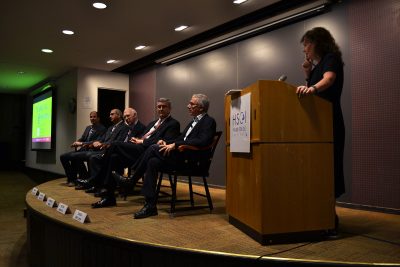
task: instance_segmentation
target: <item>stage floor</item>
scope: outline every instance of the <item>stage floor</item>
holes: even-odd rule
[[[37,186],[38,190],[57,201],[68,205],[72,213],[64,215],[58,212],[55,208],[51,208],[28,192],[26,196],[27,205],[32,209],[43,215],[72,227],[103,235],[148,245],[181,250],[191,250],[203,253],[211,253],[253,258],[271,258],[292,261],[328,262],[355,263],[387,263],[400,266],[400,216],[396,215],[342,208],[337,208],[340,221],[340,234],[338,238],[323,241],[262,246],[228,222],[228,217],[225,213],[225,189],[210,188],[211,194],[215,208],[211,214],[207,208],[192,210],[179,210],[189,203],[177,203],[177,211],[174,218],[169,215],[169,198],[160,198],[159,209],[159,215],[139,220],[133,219],[132,214],[143,206],[143,198],[139,196],[128,196],[126,201],[118,198],[116,207],[97,209],[92,209],[90,204],[98,200],[92,195],[65,185],[65,179],[58,179]],[[90,219],[89,223],[82,224],[72,219],[75,209],[86,212]],[[178,199],[188,197],[188,186],[184,183],[179,183],[177,190]],[[195,196],[195,204],[206,204],[206,199]],[[170,188],[164,187],[163,191],[168,192]],[[201,186],[193,189],[201,191]]]

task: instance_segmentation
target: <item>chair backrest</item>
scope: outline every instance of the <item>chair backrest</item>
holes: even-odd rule
[[[214,136],[213,143],[212,141],[211,148],[211,159],[213,156],[219,141],[222,135],[222,131],[217,131]]]
[[[209,174],[209,169],[217,146],[222,134],[222,131],[217,131],[214,136],[213,141],[209,146],[200,149],[204,151],[208,151],[207,156],[208,154],[208,157],[198,160],[195,164],[191,169],[190,172],[191,172],[193,176],[208,176]]]

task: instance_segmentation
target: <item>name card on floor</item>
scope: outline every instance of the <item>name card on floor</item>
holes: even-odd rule
[[[67,213],[69,213],[69,209],[68,205],[67,205],[63,203],[59,203],[58,208],[57,206],[57,211],[65,215]]]
[[[49,197],[46,202],[46,205],[52,208],[56,206],[56,203],[54,199]]]
[[[46,200],[46,197],[44,193],[42,192],[40,192],[37,198],[39,199],[37,200],[44,201]]]
[[[73,219],[81,223],[90,222],[89,218],[87,214],[87,213],[84,212],[77,209],[78,210],[75,210],[73,217]]]
[[[33,196],[34,194],[36,196],[37,195],[39,191],[38,188],[34,187],[31,192]]]

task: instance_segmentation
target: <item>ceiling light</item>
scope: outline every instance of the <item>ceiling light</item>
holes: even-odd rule
[[[141,50],[145,48],[147,46],[142,45],[138,45],[140,46],[135,47],[135,50]]]
[[[187,28],[189,27],[185,25],[182,25],[177,27],[176,26],[175,31],[181,31],[186,29]]]
[[[92,4],[93,6],[94,7],[98,9],[104,9],[108,6],[105,4],[100,2],[96,2]]]
[[[53,53],[53,50],[49,49],[42,49],[41,51],[45,53]]]
[[[74,33],[74,31],[70,30],[63,30],[62,33],[68,35],[73,35]]]
[[[248,0],[234,0],[233,3],[238,5],[243,3],[247,1]]]
[[[118,62],[116,61],[118,60],[111,59],[109,60],[107,60],[108,65],[109,64]]]

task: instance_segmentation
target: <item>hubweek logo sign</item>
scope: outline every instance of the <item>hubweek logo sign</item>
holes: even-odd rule
[[[231,99],[230,120],[230,152],[250,153],[250,136],[251,108],[251,92],[234,99]]]

